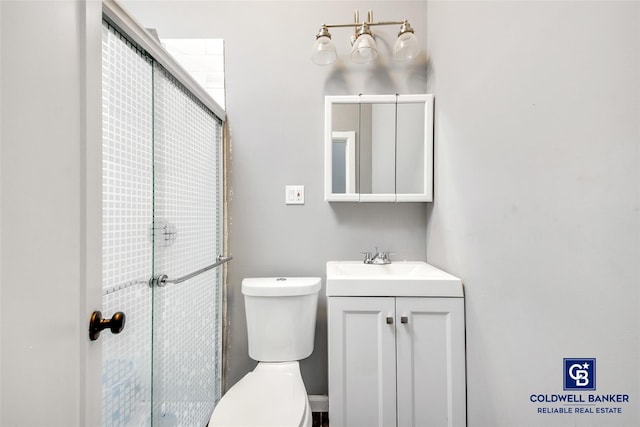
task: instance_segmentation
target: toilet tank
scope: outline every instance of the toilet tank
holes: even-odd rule
[[[301,360],[309,356],[313,352],[318,294],[321,287],[321,279],[316,277],[306,278],[281,277],[279,278],[245,278],[242,283],[242,291],[244,295],[247,325],[249,356],[253,359],[262,362],[280,362]]]

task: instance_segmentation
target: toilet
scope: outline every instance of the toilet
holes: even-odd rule
[[[321,287],[321,278],[303,278],[281,277],[277,278],[245,278],[242,283],[246,314],[249,356],[259,362],[255,369],[246,375],[227,392],[218,403],[209,421],[208,427],[257,427],[261,426],[294,427],[312,427],[311,411],[306,391],[300,371],[299,362],[313,352],[318,293]]]

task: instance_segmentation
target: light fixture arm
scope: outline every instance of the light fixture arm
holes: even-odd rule
[[[355,22],[347,24],[323,24],[322,27],[330,28],[361,27],[366,24],[370,27],[372,26],[399,25],[408,24],[408,20],[396,21],[385,21],[373,22],[373,13],[370,9],[367,14],[367,20],[363,22],[359,22],[359,12],[356,10],[354,14],[355,18]]]
[[[371,26],[395,25],[401,25],[409,21],[403,20],[405,21],[391,21],[369,22],[357,22],[349,24],[323,24],[322,27],[331,28],[360,27],[364,24]]]
[[[351,39],[351,44],[353,45],[358,36],[357,32],[358,34],[357,26],[354,26],[353,33],[353,35]],[[354,12],[354,22],[357,23],[359,22],[359,12],[360,11],[356,10]]]

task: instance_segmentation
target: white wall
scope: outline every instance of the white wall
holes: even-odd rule
[[[429,91],[436,95],[435,202],[429,210],[427,237],[428,261],[464,279],[466,295],[468,415],[469,426],[640,426],[639,350],[640,219],[640,2],[443,2],[428,3]],[[562,361],[563,357],[593,357],[597,359],[597,393],[629,393],[631,403],[607,405],[623,408],[622,415],[536,414],[538,406],[560,407],[529,402],[532,393],[563,394]]]
[[[319,67],[311,63],[310,56],[315,34],[323,23],[352,23],[355,8],[365,17],[367,9],[374,8],[374,18],[380,20],[408,20],[425,46],[426,1],[405,1],[383,2],[283,1],[267,2],[261,1],[151,2],[134,0],[123,3],[144,26],[157,29],[160,38],[223,38],[225,42],[226,103],[232,138],[230,218],[230,250],[234,257],[229,266],[229,311],[230,347],[225,351],[228,359],[227,386],[232,385],[256,364],[247,355],[245,316],[240,284],[243,277],[280,276],[324,276],[326,260],[359,259],[361,250],[373,250],[374,245],[397,253],[396,259],[425,259],[426,204],[330,204],[323,201],[323,113],[325,95],[371,93],[426,93],[426,66],[423,60],[407,67],[384,62],[378,67],[353,65],[343,60],[333,66]],[[326,307],[323,289],[320,300],[315,352],[301,364],[307,390],[310,394],[326,394]],[[305,206],[284,206],[284,189],[287,184],[305,185]],[[391,26],[374,30],[383,36],[379,42],[382,57],[388,59],[399,27]],[[331,32],[341,58],[348,54],[350,29],[337,29]]]

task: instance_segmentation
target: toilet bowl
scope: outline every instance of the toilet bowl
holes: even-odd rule
[[[305,388],[301,376],[298,362],[283,362],[281,363],[261,363],[251,372],[246,375],[225,394],[216,407],[209,423],[209,427],[254,427],[262,426],[285,427],[312,427],[311,412]]]
[[[259,362],[255,369],[246,375],[228,391],[217,404],[209,422],[209,427],[250,427],[267,426],[290,427],[310,427],[312,423],[310,406],[300,371],[299,361],[309,356],[313,350],[318,293],[321,286],[320,278],[252,278],[243,280],[242,287],[245,303],[249,356]]]

